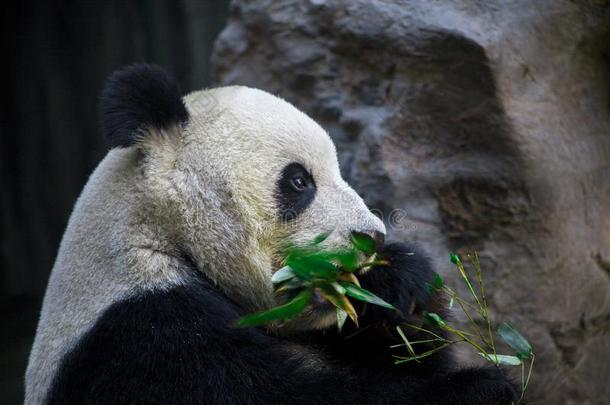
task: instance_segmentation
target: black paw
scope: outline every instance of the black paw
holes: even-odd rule
[[[430,404],[478,405],[505,405],[518,404],[519,398],[519,392],[516,385],[508,378],[504,374],[501,370],[494,367],[481,367],[461,370],[436,379],[429,384],[427,388],[421,394],[421,403]]]
[[[339,344],[334,347],[335,353],[344,353],[346,357],[354,358],[353,353],[359,353],[358,360],[367,367],[379,366],[392,368],[392,373],[411,373],[417,369],[420,373],[431,372],[437,369],[446,370],[453,362],[450,351],[445,349],[427,357],[424,362],[398,366],[394,364],[394,356],[410,356],[406,347],[390,347],[403,344],[403,340],[395,327],[401,325],[401,331],[412,340],[431,339],[427,332],[419,332],[405,324],[422,327],[424,311],[434,312],[444,317],[443,309],[446,305],[440,294],[429,291],[428,285],[433,282],[434,274],[427,258],[420,252],[407,245],[395,243],[386,245],[377,252],[378,259],[387,261],[389,265],[376,266],[357,276],[362,286],[394,306],[396,310],[352,300],[358,314],[359,327],[347,322],[340,334]],[[438,347],[438,342],[420,343],[412,349],[417,353],[422,353]],[[445,335],[445,332],[426,325],[425,329],[431,329],[438,335]]]
[[[393,326],[403,323],[414,324],[421,327],[424,311],[442,313],[443,307],[441,300],[437,293],[431,292],[429,287],[434,278],[434,273],[429,263],[429,259],[409,245],[398,243],[392,243],[384,246],[378,253],[378,259],[388,261],[389,265],[375,266],[359,277],[362,287],[372,292],[396,307],[398,311],[393,311],[371,305],[365,309],[365,316],[370,319],[374,319],[389,326]]]

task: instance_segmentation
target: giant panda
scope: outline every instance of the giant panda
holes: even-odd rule
[[[413,366],[394,366],[390,346],[400,342],[394,327],[402,321],[419,322],[425,310],[443,311],[444,302],[425,288],[433,273],[425,256],[407,244],[384,242],[385,227],[341,177],[334,145],[324,129],[286,101],[258,89],[236,86],[197,91],[182,97],[172,76],[157,66],[140,64],[120,69],[108,79],[101,97],[101,121],[111,148],[88,181],[73,210],[50,277],[26,374],[26,404],[307,404],[311,403],[394,404],[508,404],[517,399],[514,385],[494,368],[456,368],[451,354],[444,350]],[[363,286],[398,307],[398,311],[360,305],[360,325],[337,330],[335,312],[324,300],[316,300],[297,318],[276,327],[236,328],[238,317],[279,304],[270,278],[282,265],[281,245],[307,243],[322,233],[328,236],[322,244],[329,248],[349,246],[352,233],[367,235],[376,242],[378,256],[391,263],[358,275]]]

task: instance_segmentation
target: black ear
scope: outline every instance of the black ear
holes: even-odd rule
[[[173,125],[185,123],[188,119],[188,113],[184,104],[175,78],[159,66],[144,64],[135,64],[114,72],[107,80],[101,95],[101,120],[104,133],[112,147],[125,147],[135,144],[142,135],[139,130],[149,128],[166,129]]]

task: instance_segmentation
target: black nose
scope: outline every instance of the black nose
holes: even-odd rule
[[[385,237],[385,234],[381,232],[373,230],[364,230],[360,231],[352,231],[352,235],[359,237],[367,237],[371,239],[375,242],[375,250],[377,251],[383,246]]]

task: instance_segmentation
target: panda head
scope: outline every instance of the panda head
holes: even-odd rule
[[[282,266],[283,246],[309,244],[319,235],[327,235],[323,246],[335,248],[349,246],[352,233],[365,233],[381,243],[385,232],[384,224],[372,214],[358,195],[341,177],[334,145],[326,132],[310,118],[287,102],[261,90],[237,86],[198,91],[182,97],[174,80],[160,68],[148,65],[134,65],[117,72],[109,78],[102,96],[102,122],[106,136],[114,148],[131,150],[137,175],[133,187],[137,209],[133,209],[133,240],[140,245],[146,243],[172,257],[183,257],[221,290],[248,310],[257,310],[278,304],[271,281],[273,272]],[[309,322],[300,319],[300,324],[316,328],[325,327],[336,321],[335,314],[322,309],[308,311]]]

